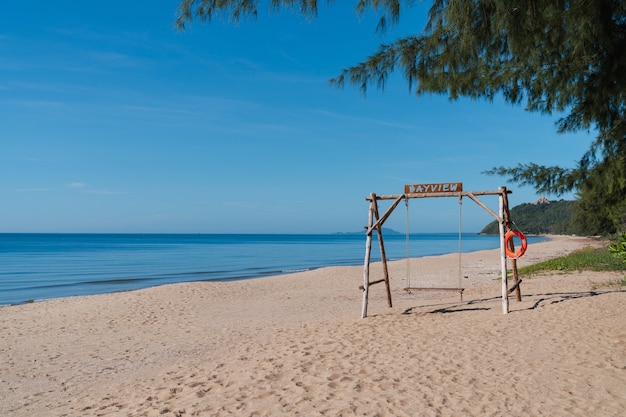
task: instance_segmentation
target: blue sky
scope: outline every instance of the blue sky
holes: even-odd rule
[[[371,87],[366,97],[350,85],[341,90],[328,86],[328,80],[373,53],[379,45],[421,30],[429,1],[405,12],[400,25],[382,36],[375,33],[375,14],[357,18],[349,1],[321,7],[319,18],[309,21],[292,12],[272,13],[262,5],[258,19],[235,24],[218,20],[206,25],[196,21],[182,34],[173,28],[178,1],[37,1],[4,3],[0,24],[0,232],[277,233],[326,233],[359,231],[367,223],[368,193],[401,194],[404,184],[460,181],[466,191],[493,190],[504,184],[512,189],[511,206],[538,199],[533,189],[505,183],[505,179],[480,173],[494,166],[531,162],[572,166],[590,145],[591,134],[556,135],[554,124],[558,116],[531,114],[502,102],[450,101],[442,95],[417,98],[399,76],[391,78],[384,92]],[[457,199],[411,200],[410,219],[411,232],[453,232],[459,228]],[[477,232],[493,219],[469,199],[463,202],[463,230]],[[404,231],[404,210],[391,217],[387,226]],[[497,197],[484,197],[483,201],[497,211]]]

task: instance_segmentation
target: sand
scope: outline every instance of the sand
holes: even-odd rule
[[[586,416],[626,416],[626,292],[613,283],[622,279],[623,273],[550,273],[523,279],[521,303],[511,299],[509,315],[501,312],[498,250],[462,255],[464,301],[455,293],[404,293],[409,275],[412,285],[456,286],[458,282],[458,254],[410,260],[391,263],[394,308],[387,308],[384,285],[372,286],[368,318],[360,319],[362,267],[331,267],[303,273],[228,283],[201,282],[163,286],[139,291],[54,300],[0,309],[0,416]],[[591,239],[555,236],[550,242],[531,244],[520,266],[599,243]],[[372,265],[374,277],[381,265]]]

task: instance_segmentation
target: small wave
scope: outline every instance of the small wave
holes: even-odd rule
[[[120,284],[124,284],[131,283],[149,281],[154,279],[150,278],[138,278],[126,278],[110,279],[102,280],[86,281],[77,283],[71,285],[99,285]]]
[[[282,272],[286,274],[297,273],[310,271],[316,269],[314,268],[301,268],[299,269],[291,269],[283,270]]]
[[[213,271],[201,271],[181,272],[171,273],[158,275],[158,277],[169,277],[184,276],[207,275],[219,275],[228,274],[232,272],[233,271],[223,270],[217,270]]]
[[[150,278],[121,278],[117,279],[98,280],[92,281],[88,280],[84,281],[67,282],[55,283],[47,285],[37,285],[25,286],[15,289],[11,289],[14,291],[19,291],[38,290],[55,288],[78,287],[89,285],[97,285],[120,284],[149,281],[153,279]]]

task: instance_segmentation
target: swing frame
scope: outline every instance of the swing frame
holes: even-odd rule
[[[511,223],[508,205],[508,194],[513,193],[505,187],[501,187],[496,191],[478,191],[468,192],[462,191],[462,183],[451,183],[459,186],[449,187],[446,183],[444,188],[441,184],[429,184],[425,187],[405,186],[405,193],[393,195],[377,195],[373,193],[366,197],[366,201],[370,201],[368,219],[368,223],[366,227],[366,247],[363,277],[363,285],[359,287],[363,292],[361,318],[367,317],[367,312],[370,286],[381,283],[385,283],[388,303],[388,307],[392,308],[392,299],[389,274],[382,230],[383,225],[401,201],[416,198],[446,197],[469,198],[481,207],[499,222],[501,270],[502,278],[502,308],[503,314],[509,314],[509,305],[508,294],[513,291],[517,291],[517,300],[521,300],[520,281],[517,275],[516,260],[512,260],[515,282],[510,291],[508,287],[507,264],[507,258],[505,252],[505,232],[511,229]],[[376,231],[383,269],[383,278],[370,281],[370,266],[372,242],[372,234]],[[497,214],[476,197],[487,195],[497,195],[499,199],[499,213]],[[379,200],[394,200],[386,212],[380,215],[378,205]],[[450,189],[457,189],[460,191],[450,191]],[[511,239],[509,246],[513,245]]]

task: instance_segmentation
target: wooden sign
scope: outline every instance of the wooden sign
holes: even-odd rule
[[[447,183],[425,184],[412,184],[404,186],[404,194],[414,194],[437,193],[459,192],[463,190],[462,183],[460,182],[455,182],[453,183]]]

